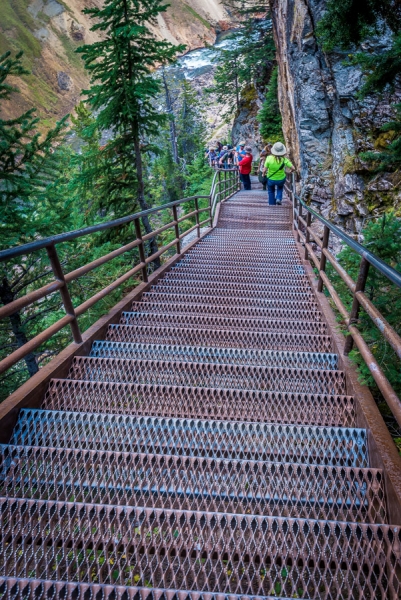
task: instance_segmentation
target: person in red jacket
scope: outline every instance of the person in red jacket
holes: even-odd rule
[[[240,174],[240,178],[244,186],[244,190],[251,190],[251,184],[250,175],[252,168],[252,159],[253,161],[252,150],[248,145],[245,149],[246,155],[242,158],[238,157],[238,162]]]

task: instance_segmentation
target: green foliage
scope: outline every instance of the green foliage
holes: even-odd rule
[[[225,107],[225,116],[229,121],[234,113],[239,110],[241,94],[247,87],[257,85],[262,89],[270,77],[274,62],[275,49],[270,22],[265,19],[255,18],[255,11],[247,12],[247,16],[240,31],[232,36],[234,46],[228,50],[216,48],[216,56],[215,60],[217,64],[214,77],[214,84],[205,91],[216,96],[217,101]]]
[[[260,130],[262,138],[267,142],[274,143],[277,141],[283,141],[282,124],[282,120],[278,100],[278,67],[276,66],[272,72],[265,100],[262,107],[257,116],[257,119],[260,124]]]
[[[387,20],[388,25],[396,31],[399,24],[401,13],[397,0],[328,0],[324,15],[318,24],[317,31],[324,49],[330,51],[337,47],[344,49],[357,45],[370,36],[383,30],[383,23]],[[388,19],[391,14],[392,18]]]
[[[372,92],[380,92],[388,85],[393,86],[396,78],[401,72],[401,32],[393,37],[392,43],[388,49],[380,53],[369,53],[359,52],[350,60],[350,64],[356,64],[361,66],[366,76],[366,80],[359,94],[363,97]]]
[[[166,10],[166,6],[161,4],[161,0],[151,0],[139,2],[132,0],[106,0],[103,7],[84,10],[95,22],[91,30],[105,33],[102,40],[78,49],[91,76],[91,88],[84,92],[93,111],[98,111],[96,122],[100,131],[113,130],[113,141],[108,144],[110,165],[116,172],[111,191],[115,194],[119,188],[125,196],[132,187],[132,170],[129,165],[135,165],[137,186],[136,197],[142,209],[147,208],[144,196],[144,184],[142,158],[142,151],[152,149],[149,144],[144,143],[145,136],[154,136],[166,120],[166,115],[159,111],[153,101],[160,90],[160,82],[152,73],[156,67],[171,62],[178,51],[183,51],[183,46],[176,47],[165,41],[158,41],[149,28],[149,24],[154,24],[159,14]]]
[[[5,248],[32,239],[45,231],[52,218],[51,205],[45,213],[46,217],[43,221],[37,209],[38,203],[46,203],[44,192],[49,181],[58,169],[58,154],[54,152],[54,144],[60,141],[66,126],[66,118],[62,119],[44,138],[37,131],[38,120],[35,116],[35,109],[31,109],[18,117],[10,120],[0,119],[0,208],[2,216],[0,228],[1,232],[0,248]],[[20,76],[28,73],[21,63],[22,53],[18,53],[14,60],[8,52],[0,57],[0,103],[11,101],[11,94],[19,90],[8,82],[9,76]]]
[[[401,165],[401,104],[395,106],[397,112],[396,115],[396,119],[383,126],[382,131],[392,133],[387,148],[379,152],[366,152],[361,155],[363,159],[372,162],[376,171],[396,171]]]
[[[375,221],[370,221],[363,231],[364,239],[364,245],[377,256],[397,270],[401,271],[401,220],[397,219],[392,212]],[[401,395],[401,372],[399,360],[395,353],[367,314],[362,309],[360,316],[358,327],[376,359],[398,395]],[[401,290],[392,284],[382,275],[371,266],[366,286],[365,292],[375,306],[394,329],[401,335]],[[380,394],[368,368],[357,350],[353,350],[350,356],[358,367],[361,379],[365,383],[373,390],[375,396],[379,399],[380,407],[385,417],[390,411],[380,398]],[[345,247],[338,256],[339,262],[354,280],[357,279],[360,262],[360,256],[354,253],[349,247]],[[351,298],[349,290],[331,266],[328,270],[331,279],[342,300],[349,310],[351,306]]]

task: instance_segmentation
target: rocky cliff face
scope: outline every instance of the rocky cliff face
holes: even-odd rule
[[[345,66],[346,53],[334,53],[327,56],[320,49],[316,39],[315,28],[325,6],[325,0],[271,0],[272,14],[280,76],[279,91],[285,138],[302,179],[301,185],[307,197],[319,206],[322,213],[353,233],[359,232],[365,220],[370,214],[377,215],[393,205],[401,212],[401,195],[400,176],[393,174],[382,174],[374,176],[367,165],[360,159],[360,153],[386,144],[388,139],[379,128],[393,116],[393,104],[401,101],[401,90],[380,96],[370,96],[361,101],[357,96],[364,77],[356,66]],[[371,41],[372,46],[385,48],[387,40],[383,38]]]
[[[11,117],[33,106],[37,106],[40,115],[48,126],[57,118],[71,111],[79,100],[81,90],[87,86],[88,78],[84,71],[81,57],[73,52],[81,44],[95,42],[97,34],[90,32],[91,23],[89,18],[81,13],[84,8],[103,5],[101,0],[0,0],[0,54],[8,50],[15,51],[23,50],[27,67],[32,71],[32,75],[17,83],[22,93],[16,96],[15,103],[9,103],[7,118]],[[216,34],[231,27],[231,17],[219,0],[170,0],[167,12],[160,16],[154,31],[160,39],[165,38],[175,44],[184,43],[188,50],[214,43]]]

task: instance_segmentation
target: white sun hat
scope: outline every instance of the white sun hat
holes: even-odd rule
[[[271,153],[276,156],[282,156],[286,154],[287,152],[285,145],[280,142],[276,142],[271,149]]]

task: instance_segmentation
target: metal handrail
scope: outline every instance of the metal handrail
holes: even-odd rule
[[[136,219],[148,216],[156,213],[163,209],[171,208],[195,199],[209,199],[210,196],[203,195],[201,196],[193,196],[155,207],[114,220],[65,233],[55,235],[22,245],[11,248],[6,250],[0,251],[0,263],[15,257],[32,253],[34,251],[45,248],[50,245],[68,241],[94,233],[133,222]]]
[[[0,263],[21,256],[26,256],[42,249],[46,249],[54,276],[54,280],[44,286],[0,307],[0,319],[8,317],[50,294],[60,292],[66,315],[0,361],[0,374],[6,371],[40,346],[68,324],[70,326],[74,342],[78,344],[82,343],[82,336],[77,319],[95,304],[139,272],[142,272],[142,281],[148,282],[147,266],[171,248],[175,246],[178,256],[181,252],[181,243],[183,238],[196,229],[197,234],[195,240],[200,238],[202,225],[213,226],[214,211],[217,203],[230,197],[238,188],[238,174],[236,170],[229,170],[237,175],[221,176],[222,170],[216,171],[210,194],[189,197],[110,221],[81,229],[52,236],[6,250],[0,252]],[[68,273],[64,273],[56,249],[57,244],[133,222],[135,227],[135,239],[123,246],[107,254]],[[117,279],[78,306],[74,307],[69,293],[68,284],[122,254],[137,247],[139,252],[139,263],[123,274]],[[172,219],[169,223],[143,235],[141,229],[141,219],[166,210],[172,210]],[[148,257],[145,252],[145,242],[170,229],[174,229],[175,238]],[[194,208],[183,218],[178,218],[177,207],[188,202],[194,202]],[[195,216],[195,225],[180,233],[179,227],[182,221]],[[207,208],[199,208],[200,199],[208,199]],[[200,221],[199,215],[205,212],[209,213],[204,220]]]
[[[370,267],[374,268],[386,277],[388,281],[401,288],[401,274],[353,239],[338,227],[329,221],[309,206],[305,202],[295,191],[295,179],[293,174],[291,186],[285,186],[293,204],[293,225],[298,242],[303,242],[305,247],[304,256],[306,260],[310,259],[318,271],[317,291],[321,293],[325,287],[336,307],[346,323],[349,335],[345,338],[344,355],[348,354],[355,343],[360,353],[377,385],[399,425],[401,426],[401,401],[395,392],[393,388],[357,327],[360,308],[362,307],[383,336],[401,360],[401,337],[369,299],[364,292]],[[328,249],[330,232],[334,234],[360,256],[361,260],[358,277],[355,282]],[[326,273],[326,261],[329,261],[349,290],[352,296],[352,306],[349,313]],[[312,229],[312,216],[325,226],[322,239]],[[311,244],[311,238],[320,249],[320,259],[316,254]],[[303,217],[302,208],[306,210],[306,221]]]
[[[314,210],[308,205],[296,193],[295,196],[297,200],[311,215],[315,217],[358,254],[364,258],[394,284],[401,288],[401,274],[392,267],[387,264],[368,250],[362,245],[349,236],[341,229],[326,219]]]

